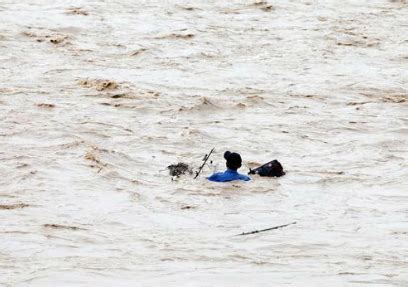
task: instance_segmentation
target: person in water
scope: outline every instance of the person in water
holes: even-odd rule
[[[247,181],[252,180],[246,175],[240,174],[237,170],[241,167],[242,163],[242,161],[241,156],[237,153],[232,153],[229,151],[224,152],[224,157],[226,161],[227,170],[223,172],[219,172],[215,173],[209,177],[207,177],[208,180],[216,182],[227,182],[236,180],[240,180]]]

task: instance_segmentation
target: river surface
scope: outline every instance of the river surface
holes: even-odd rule
[[[332,286],[408,287],[408,2],[383,0],[213,1],[128,1],[0,0],[0,286],[14,286]],[[225,167],[223,156],[225,149],[241,153],[244,163],[240,172],[277,158],[288,172],[283,178],[261,178],[253,175],[251,182],[212,183],[204,177]],[[166,166],[182,161],[198,169],[204,155],[215,146],[215,152],[198,179],[188,175],[171,179]],[[291,223],[297,223],[280,229],[244,236],[236,234]]]

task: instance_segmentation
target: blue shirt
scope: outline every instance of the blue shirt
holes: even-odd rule
[[[250,179],[251,178],[246,175],[240,174],[235,170],[228,169],[224,172],[219,172],[215,173],[209,177],[207,177],[208,180],[216,182],[227,182],[237,180],[249,181]]]

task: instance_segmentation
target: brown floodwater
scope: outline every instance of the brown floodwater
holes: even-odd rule
[[[212,286],[408,286],[408,6],[406,1],[366,0],[328,1],[136,1],[124,0],[100,1],[0,0],[0,286]],[[251,182],[211,183],[204,178],[216,170],[224,170],[224,150],[239,152],[245,160],[240,172],[277,158],[288,173],[282,178],[261,178],[253,175]],[[213,146],[215,151],[199,178],[187,175],[171,179],[166,166],[182,161],[197,169]],[[234,235],[293,222],[298,223],[283,228],[245,236]]]

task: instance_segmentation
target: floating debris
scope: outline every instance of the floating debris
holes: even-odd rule
[[[86,230],[86,229],[74,226],[70,226],[57,224],[44,224],[43,226],[44,228],[59,229],[76,230]]]
[[[169,173],[171,176],[175,176],[178,177],[187,173],[191,175],[193,173],[192,168],[187,164],[182,162],[178,162],[180,163],[169,165],[167,168],[169,169]]]

